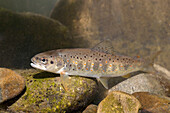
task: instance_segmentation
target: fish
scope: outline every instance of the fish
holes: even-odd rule
[[[108,81],[110,77],[117,77],[122,76],[127,77],[128,74],[134,72],[138,71],[142,71],[150,73],[155,72],[155,70],[153,66],[154,60],[158,55],[160,51],[150,57],[142,58],[137,57],[133,57],[122,55],[114,51],[112,44],[108,41],[104,41],[99,43],[92,48],[82,48],[62,49],[52,50],[40,53],[31,58],[31,66],[38,69],[54,73],[59,74],[62,81],[63,86],[69,79],[69,75],[73,75],[85,77],[90,77],[95,78],[102,83],[103,86],[107,89],[108,89]]]

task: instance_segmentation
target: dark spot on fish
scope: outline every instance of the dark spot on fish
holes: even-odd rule
[[[90,57],[92,57],[91,55]]]
[[[76,65],[73,65],[73,69],[71,70],[76,71],[77,70]]]
[[[111,61],[114,62],[114,61],[115,60]]]
[[[97,61],[97,58],[94,59]]]
[[[40,58],[38,57],[34,58],[37,60]]]
[[[71,58],[73,57],[71,56],[70,56]]]
[[[86,58],[86,56],[83,57]]]
[[[117,60],[119,60],[118,57]]]
[[[109,58],[109,61],[111,61],[111,58]]]
[[[49,56],[52,58],[54,56]]]
[[[103,56],[104,55],[100,56],[103,57]]]
[[[63,56],[66,57],[66,55]]]
[[[52,61],[49,63],[53,64],[55,62]]]
[[[101,61],[101,59],[98,60]]]
[[[79,58],[78,56],[77,59]]]
[[[79,59],[82,60],[82,58]]]
[[[44,57],[42,60],[44,63],[46,61]]]
[[[93,55],[95,55],[94,52]]]
[[[104,56],[106,57],[106,53]]]

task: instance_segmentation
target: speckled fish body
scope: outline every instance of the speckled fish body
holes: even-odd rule
[[[67,79],[67,75],[77,75],[87,77],[93,77],[99,79],[103,85],[107,88],[108,88],[107,84],[107,80],[104,78],[123,76],[129,73],[141,70],[146,71],[152,68],[152,66],[148,66],[148,64],[154,63],[147,60],[136,57],[130,57],[121,55],[113,54],[107,52],[99,51],[95,49],[83,49],[79,48],[77,49],[61,49],[49,51],[35,55],[31,60],[32,60],[31,66],[42,70],[51,72],[56,73],[58,73],[63,76],[64,75]]]
[[[66,72],[70,75],[77,75],[89,77],[96,77],[94,78],[101,77],[113,77],[122,76],[126,74],[131,72],[140,70],[141,69],[144,62],[142,59],[138,58],[133,58],[125,56],[121,56],[113,55],[101,52],[90,50],[92,49],[62,49],[58,50],[55,50],[43,53],[38,54],[37,57],[35,56],[35,59],[39,59],[39,61],[44,62],[46,62],[45,70],[48,71],[56,73],[60,73],[61,69],[62,70]],[[45,56],[43,57],[38,57],[39,56]]]

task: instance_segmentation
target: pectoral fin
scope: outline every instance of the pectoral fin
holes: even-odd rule
[[[69,81],[69,75],[65,72],[60,72],[60,76],[62,85],[63,85],[65,90],[67,90],[67,84]]]
[[[107,90],[108,88],[108,78],[97,78],[102,84]]]

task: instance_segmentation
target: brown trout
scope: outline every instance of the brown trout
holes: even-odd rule
[[[94,48],[90,49],[84,48],[64,49],[53,50],[37,54],[30,60],[32,61],[31,66],[38,69],[54,73],[60,74],[60,76],[62,80],[64,86],[64,82],[67,82],[69,75],[77,75],[87,77],[93,77],[98,79],[103,85],[107,90],[108,88],[108,78],[110,77],[114,77],[123,76],[133,72],[139,71],[150,72],[154,72],[155,70],[153,67],[153,63],[154,59],[157,55],[156,53],[152,58],[147,58],[143,59],[138,57],[133,57],[125,56],[117,54],[110,49],[113,49],[109,46],[110,47],[102,47],[102,43],[98,43]]]

